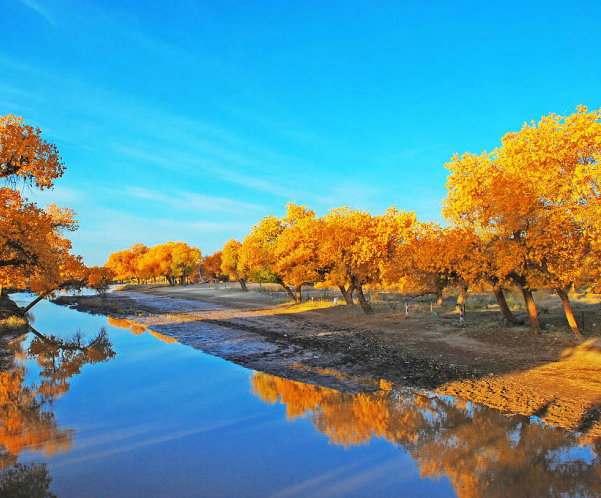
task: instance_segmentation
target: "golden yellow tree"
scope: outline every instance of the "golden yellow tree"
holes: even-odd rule
[[[22,117],[9,115],[0,117],[0,179],[4,180],[8,186],[15,187],[21,181],[28,185],[42,190],[53,186],[54,180],[62,176],[65,168],[61,158],[55,145],[43,139],[41,130],[25,124]]]
[[[245,270],[244,265],[240,263],[240,253],[242,245],[240,242],[234,239],[230,239],[224,246],[221,252],[221,269],[222,273],[228,276],[232,280],[237,280],[241,287],[242,291],[247,292],[246,282],[250,275]]]
[[[323,280],[325,269],[319,265],[318,254],[323,235],[323,221],[315,217],[315,213],[304,206],[288,203],[287,208],[287,216],[281,220],[283,228],[270,252],[271,268],[287,284],[295,287],[297,303],[303,300],[301,290],[303,284],[315,283]]]
[[[203,257],[201,264],[200,271],[203,276],[211,282],[218,280],[224,275],[221,269],[222,263],[222,251],[217,251],[211,255]]]
[[[540,323],[531,290],[541,287],[554,287],[561,297],[569,324],[576,337],[581,338],[565,289],[569,284],[585,282],[588,272],[582,270],[599,266],[594,254],[595,242],[598,238],[598,228],[593,219],[599,204],[599,160],[601,148],[601,112],[579,107],[576,113],[569,116],[548,115],[536,123],[525,124],[519,132],[506,134],[503,138],[502,145],[491,153],[455,155],[447,166],[451,170],[444,213],[447,218],[458,224],[470,225],[487,243],[496,256],[494,271],[500,285],[511,284],[521,287],[533,330],[540,330]]]
[[[141,256],[147,252],[147,247],[141,244],[135,244],[132,248],[114,252],[110,254],[107,263],[105,263],[105,267],[111,270],[116,280],[128,280],[133,278],[137,278],[140,273],[138,266],[140,262]]]
[[[459,288],[457,306],[461,306],[465,298],[470,281],[465,275],[469,271],[473,246],[473,240],[469,231],[465,229],[450,227],[441,228],[437,223],[415,223],[413,236],[408,239],[406,244],[402,245],[394,260],[395,266],[404,278],[403,282],[405,290],[415,292],[419,295],[432,294],[436,296],[438,306],[443,304],[443,290],[450,286]]]
[[[377,254],[373,236],[375,222],[371,215],[365,211],[352,210],[347,207],[342,207],[330,211],[324,218],[323,236],[319,248],[319,266],[326,269],[325,278],[325,283],[331,285],[339,287],[346,297],[345,293],[351,297],[353,290],[356,294],[360,305],[364,312],[369,314],[374,312],[372,308],[365,298],[363,291],[363,285],[377,282],[379,278]]]
[[[138,275],[144,279],[160,277],[161,276],[166,278],[170,285],[174,285],[178,282],[183,285],[187,282],[187,278],[193,273],[198,271],[201,263],[202,255],[200,249],[190,246],[183,242],[170,242],[163,243],[152,247],[142,254],[136,261],[136,270]]]
[[[0,117],[0,180],[6,185],[0,188],[0,295],[3,287],[31,290],[40,296],[22,311],[25,312],[41,299],[64,287],[79,287],[88,284],[88,277],[92,276],[93,284],[104,288],[109,278],[108,274],[98,269],[91,270],[85,267],[81,258],[70,254],[71,243],[65,236],[67,232],[77,229],[77,221],[72,210],[50,205],[44,210],[24,198],[16,187],[21,184],[40,189],[52,188],[55,179],[59,178],[64,173],[64,165],[55,146],[42,138],[40,129],[24,124],[22,118],[11,116]]]
[[[290,218],[279,219],[274,216],[268,216],[262,219],[259,223],[252,227],[251,231],[244,239],[240,248],[238,271],[249,276],[255,281],[264,281],[277,283],[284,289],[291,301],[297,302],[297,298],[290,288],[288,283],[284,281],[282,274],[278,273],[274,265],[275,250],[280,236],[287,224],[298,221],[298,216],[303,217],[301,213],[310,214],[304,207],[295,206],[290,211]]]

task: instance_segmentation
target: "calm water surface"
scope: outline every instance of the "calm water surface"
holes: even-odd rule
[[[437,398],[425,393],[393,389],[384,382],[376,393],[352,395],[254,372],[156,334],[112,326],[106,317],[92,316],[42,301],[35,310],[34,328],[45,337],[69,338],[78,330],[89,339],[105,326],[111,346],[90,354],[48,346],[54,343],[29,334],[14,342],[4,353],[0,415],[0,466],[43,485],[43,467],[13,467],[17,464],[44,464],[51,480],[50,491],[59,496],[345,496],[497,496],[600,495],[601,464],[593,443],[576,434],[544,426],[535,419],[508,415],[450,398]]]

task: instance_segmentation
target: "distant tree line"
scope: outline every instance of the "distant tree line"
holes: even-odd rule
[[[168,242],[163,244],[159,244],[149,248],[142,244],[136,244],[130,249],[115,252],[111,254],[105,266],[112,272],[114,279],[119,280],[133,280],[137,283],[152,281],[162,278],[172,286],[178,283],[182,285],[189,283],[190,279],[197,276],[202,257],[200,249],[190,246],[183,242]]]
[[[374,311],[363,293],[366,287],[395,289],[405,293],[434,294],[440,300],[446,287],[459,289],[459,306],[469,289],[493,291],[506,321],[518,323],[506,302],[504,291],[509,287],[519,289],[523,296],[532,331],[541,329],[533,293],[537,289],[553,289],[561,299],[567,319],[575,336],[581,338],[567,292],[572,286],[599,289],[601,263],[600,225],[601,221],[601,111],[589,111],[582,106],[569,116],[550,115],[523,126],[519,132],[505,134],[500,147],[480,154],[455,155],[446,166],[450,172],[443,212],[447,225],[419,221],[414,213],[391,207],[382,216],[346,207],[337,208],[320,218],[307,207],[289,203],[284,217],[267,216],[257,223],[242,241],[229,240],[221,251],[198,262],[208,280],[215,280],[224,275],[239,282],[243,291],[247,282],[272,282],[280,285],[292,301],[302,301],[302,284],[337,287],[347,304],[353,304],[355,297],[366,314]],[[165,264],[161,269],[135,275],[184,275],[184,271]]]

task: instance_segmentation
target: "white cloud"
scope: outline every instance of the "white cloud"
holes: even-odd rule
[[[178,190],[164,190],[160,192],[140,187],[127,187],[124,194],[142,199],[155,201],[181,211],[205,212],[215,212],[233,214],[243,214],[256,213],[265,211],[265,207],[255,204],[247,203],[228,198],[216,197],[199,194],[194,192]]]

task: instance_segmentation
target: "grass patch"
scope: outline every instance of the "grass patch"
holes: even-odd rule
[[[523,299],[519,297],[515,294],[512,292],[505,292],[505,298],[509,308],[513,311],[518,311],[524,309],[523,303]]]
[[[283,303],[282,305],[290,310],[290,311],[299,312],[327,308],[334,306],[331,301],[304,301],[301,303],[291,303],[287,305],[287,303]]]
[[[0,334],[12,334],[23,333],[27,331],[29,326],[28,322],[25,318],[16,316],[11,316],[7,318],[0,319]]]

